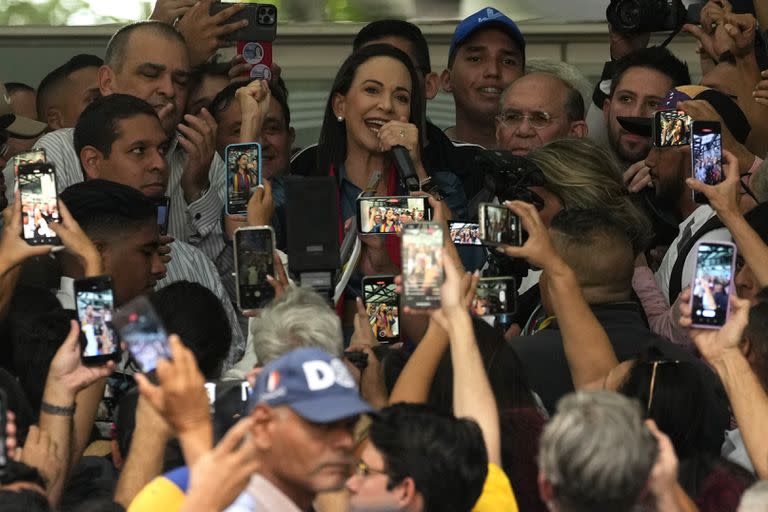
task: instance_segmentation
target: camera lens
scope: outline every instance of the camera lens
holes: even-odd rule
[[[633,28],[639,25],[642,14],[642,10],[641,7],[636,0],[626,0],[619,3],[616,9],[616,12],[618,19],[623,27],[629,28]]]
[[[266,25],[271,25],[275,23],[276,13],[276,9],[272,6],[264,6],[259,8],[257,12],[257,16],[259,24]]]

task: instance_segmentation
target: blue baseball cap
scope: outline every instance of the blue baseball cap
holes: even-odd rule
[[[511,39],[519,45],[521,51],[525,56],[525,41],[523,35],[514,21],[496,9],[490,7],[486,7],[465,18],[457,27],[452,38],[449,53],[449,62],[453,60],[457,47],[460,45],[478,29],[485,28],[489,26],[496,26],[504,31],[509,35]]]
[[[252,411],[256,405],[261,404],[272,406],[288,406],[301,417],[313,423],[325,424],[367,413],[371,413],[375,410],[360,397],[355,381],[343,362],[338,358],[316,348],[301,348],[296,349],[266,365],[258,376],[249,402],[248,411]]]

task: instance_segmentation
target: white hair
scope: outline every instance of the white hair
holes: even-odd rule
[[[558,510],[565,512],[618,512],[632,510],[645,485],[657,455],[656,439],[643,423],[638,403],[616,393],[604,391],[571,393],[559,401],[556,414],[545,428],[540,440],[539,465],[544,477],[552,486]]]
[[[531,59],[526,61],[525,74],[540,72],[552,74],[556,76],[569,85],[580,92],[586,105],[590,104],[593,91],[593,86],[581,71],[576,67],[571,64],[561,61],[554,61],[543,59]]]
[[[737,512],[765,512],[768,508],[768,481],[758,481],[749,488],[742,496]]]
[[[343,337],[340,319],[335,312],[321,296],[310,289],[298,287],[290,290],[279,300],[274,302],[264,309],[260,317],[252,320],[253,324],[250,329],[253,335],[253,345],[259,364],[264,365],[297,348],[307,347],[318,348],[338,357],[343,353]]]

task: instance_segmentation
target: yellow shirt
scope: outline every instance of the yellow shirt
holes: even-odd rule
[[[502,469],[496,465],[491,463],[488,468],[488,472],[481,495],[471,512],[518,512],[518,508],[512,487],[506,475]]]

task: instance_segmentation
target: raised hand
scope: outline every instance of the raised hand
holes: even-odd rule
[[[187,153],[187,157],[181,179],[181,184],[186,202],[191,203],[199,199],[210,185],[209,176],[210,165],[214,155],[217,123],[206,108],[202,108],[198,115],[185,114],[184,119],[188,124],[178,123],[177,128],[180,133],[179,143]]]

